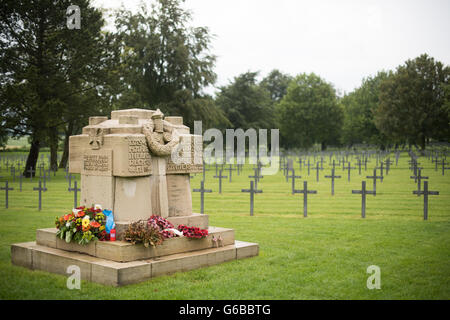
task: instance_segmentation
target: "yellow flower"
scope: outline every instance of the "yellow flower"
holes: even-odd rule
[[[89,216],[85,216],[82,220],[82,226],[85,227],[89,226],[90,220],[89,221]]]
[[[98,229],[101,231],[103,231],[105,228],[105,226],[102,226]]]

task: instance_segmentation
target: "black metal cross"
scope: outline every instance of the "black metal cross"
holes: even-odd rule
[[[393,164],[393,161],[390,160],[390,158],[387,158],[384,163],[385,163],[386,167],[386,175],[388,175],[390,169],[390,165]]]
[[[424,181],[424,190],[422,191],[416,191],[418,190],[413,191],[413,194],[423,194],[424,196],[424,220],[427,220],[428,218],[428,195],[439,195],[439,191],[429,191],[428,188],[428,181]]]
[[[323,157],[322,155],[321,158],[321,162],[320,160],[321,166],[321,170],[325,169],[323,167],[323,163],[325,162],[326,163],[326,161],[324,161]]]
[[[288,182],[289,176],[289,172],[294,168],[293,164],[293,160],[292,159],[288,159],[287,166],[285,170],[285,174],[286,182]]]
[[[359,171],[358,172],[360,176],[361,174],[361,168],[362,162],[360,158],[358,158],[357,161],[357,163]]]
[[[39,187],[34,187],[33,190],[35,191],[39,191],[39,211],[41,211],[42,205],[42,192],[45,191],[43,192],[47,191],[47,188],[44,187],[43,189],[42,185],[41,180],[39,180]]]
[[[414,176],[417,176],[417,171],[418,169],[422,169],[422,167],[418,167],[418,164],[421,164],[416,161],[418,160],[412,159],[414,160],[410,160],[409,163],[412,164],[412,167],[409,167],[410,170],[414,170],[413,171]],[[417,179],[415,179],[415,182],[417,182]]]
[[[331,181],[331,194],[334,195],[334,182],[336,178],[341,178],[341,176],[336,176],[335,174],[335,170],[336,169],[332,168],[332,172],[331,175],[326,175],[325,178],[329,178],[333,179]]]
[[[72,186],[72,178],[74,178],[76,177],[70,174],[68,176],[68,188],[70,189]]]
[[[263,177],[262,175],[259,175],[258,168],[254,168],[254,175],[252,176],[247,176],[250,178],[254,178],[255,184],[254,182],[255,188],[256,190],[257,188],[257,183],[259,182],[260,178],[264,178]]]
[[[12,165],[10,169],[12,177],[13,177],[13,182],[15,182],[15,177],[16,179],[15,175],[16,171],[15,173],[15,167]]]
[[[290,174],[289,178],[292,179],[292,194],[295,194],[295,179],[297,178],[301,178],[301,176],[296,176],[295,174],[295,170],[293,169],[291,169],[291,176]]]
[[[322,170],[319,166],[319,162],[316,163],[316,168],[313,168],[313,170],[316,170],[316,181],[319,182],[319,171]]]
[[[250,189],[242,189],[241,192],[249,192],[250,194],[250,215],[253,216],[254,204],[254,194],[256,193],[260,193],[264,192],[262,190],[258,190],[253,188],[253,181],[250,181]]]
[[[373,191],[376,192],[376,180],[378,179],[382,180],[383,177],[382,176],[378,176],[376,175],[377,169],[375,168],[373,172],[373,176],[366,176],[366,178],[373,179]],[[376,194],[375,192],[374,197]]]
[[[231,163],[230,165],[229,163],[229,167],[224,170],[228,170],[229,172],[229,182],[232,182],[232,171],[236,171],[237,170],[233,168]]]
[[[450,169],[445,167],[445,165],[449,164],[446,162],[445,163],[445,159],[443,157],[440,163],[442,166],[442,174],[444,177],[445,171],[446,169]]]
[[[202,179],[200,189],[193,189],[194,192],[200,192],[201,194],[201,214],[204,214],[204,193],[212,193],[212,190],[210,189],[205,189],[204,186],[204,182]]]
[[[417,188],[418,194],[416,195],[420,196],[421,186],[421,180],[424,179],[429,179],[429,177],[427,176],[422,176],[421,173],[421,169],[418,169],[418,174],[413,176],[410,176],[411,180],[413,177],[418,184],[418,190]]]
[[[208,171],[211,169],[207,169],[206,166],[205,162],[203,160],[202,172],[203,176],[203,180],[204,182],[205,178],[206,171]]]
[[[5,190],[5,208],[8,209],[9,203],[8,205],[9,193],[10,190],[14,190],[13,188],[9,188],[8,183],[8,181],[5,181],[5,187],[0,187],[0,190]]]
[[[352,194],[361,194],[362,196],[362,218],[365,218],[366,200],[366,194],[371,194],[376,195],[376,192],[374,191],[370,191],[366,190],[366,181],[362,181],[362,189],[360,190],[352,190]]]
[[[437,155],[434,157],[433,155],[432,161],[431,159],[432,163],[435,163],[435,171],[438,171],[438,167],[439,159]]]
[[[36,171],[32,168],[34,167],[30,167],[27,172],[30,174],[30,182],[32,182],[33,175]]]
[[[294,193],[301,193],[304,195],[303,200],[303,204],[304,208],[303,213],[304,213],[304,217],[307,217],[307,202],[308,194],[317,194],[317,190],[308,190],[307,185],[307,181],[304,181],[303,186],[303,190],[294,190]]]
[[[75,179],[74,184],[74,188],[69,187],[68,190],[70,192],[74,192],[74,207],[72,208],[76,208],[78,207],[77,194],[78,191],[80,191],[82,190],[77,187],[77,182]]]
[[[299,156],[297,160],[296,161],[299,165],[299,171],[303,170],[302,169],[302,165],[303,161],[300,156]]]
[[[22,181],[24,177],[22,173],[19,175],[19,183],[20,189],[19,189],[21,193],[22,191]]]
[[[344,170],[348,170],[348,181],[350,181],[351,173],[351,169],[356,169],[355,167],[351,167],[350,164],[350,162],[348,162],[348,166],[346,167],[344,166],[343,168]]]
[[[219,178],[219,192],[221,195],[222,187],[222,178],[227,178],[227,176],[223,176],[222,174],[223,170],[220,170],[219,173],[221,173],[217,176],[214,176],[214,178]]]

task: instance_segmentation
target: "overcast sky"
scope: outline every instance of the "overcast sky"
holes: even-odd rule
[[[339,92],[349,92],[360,85],[362,78],[375,74],[380,70],[394,69],[405,61],[426,53],[448,65],[450,61],[450,0],[385,0],[381,1],[321,0],[310,1],[290,0],[187,0],[183,6],[193,12],[193,26],[206,26],[214,36],[211,52],[217,56],[215,71],[219,77],[216,86],[226,85],[236,76],[247,71],[260,71],[260,79],[276,68],[283,72],[295,75],[304,72],[313,72],[332,83]],[[125,8],[135,11],[140,0],[95,0],[93,5],[100,5],[106,8],[118,8],[123,1]],[[210,87],[206,92],[213,93],[215,89]]]

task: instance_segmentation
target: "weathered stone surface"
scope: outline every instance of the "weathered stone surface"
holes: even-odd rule
[[[108,285],[117,286],[131,284],[151,278],[151,269],[152,265],[143,261],[136,261],[124,263],[113,262],[99,259],[99,260],[92,263],[91,281]]]
[[[89,125],[92,126],[96,125],[108,120],[108,117],[104,116],[92,116],[94,117],[89,117]]]
[[[235,240],[236,252],[236,259],[240,259],[245,258],[256,256],[259,254],[259,245],[256,243],[252,243]]]
[[[36,243],[39,245],[45,246],[53,248],[57,248],[57,244],[56,243],[57,239],[56,235],[57,229],[55,228],[47,228],[43,229],[37,229],[36,232]]]
[[[65,251],[57,249],[37,245],[31,248],[32,252],[32,269],[41,270],[63,275],[68,275],[67,268],[72,265],[77,265],[80,269],[81,279],[91,281],[91,264],[97,258],[82,254]]]
[[[26,243],[20,243],[11,245],[11,261],[13,265],[21,266],[26,268],[33,269],[32,248],[37,244],[34,242],[28,242]]]
[[[69,137],[69,173],[81,173],[82,165],[82,161],[84,150],[88,147],[86,147],[89,143],[89,137],[86,133],[86,135],[78,135]]]
[[[114,209],[113,211],[115,220],[120,221],[130,221],[145,220],[149,218],[151,214],[152,203],[151,200],[151,186],[150,188],[151,179],[148,177],[115,177],[115,184]]]
[[[168,204],[167,189],[167,184],[165,170],[165,158],[157,157],[152,158],[153,173],[150,178],[151,190],[152,213],[160,216],[164,218],[167,218],[169,214]]]
[[[115,181],[115,177],[111,176],[99,176],[81,175],[81,197],[80,202],[82,206],[91,207],[92,205],[99,204],[105,209],[110,209],[114,211],[114,197]]]
[[[149,279],[152,277],[168,274],[180,271],[186,271],[234,260],[238,257],[237,250],[247,247],[255,244],[250,244],[247,246],[242,242],[237,246],[233,244],[222,247],[199,250],[187,253],[175,254],[153,259],[128,262],[116,262],[94,257],[79,253],[74,253],[38,245],[33,242],[12,245],[11,250],[12,261],[14,265],[22,266],[32,269],[41,270],[68,276],[67,268],[72,265],[80,267],[82,279],[108,285],[117,286],[129,284]],[[248,256],[248,251],[247,254],[241,257]]]
[[[152,263],[152,277],[155,277],[181,271],[185,271],[221,263],[236,259],[236,249],[234,245],[230,245],[224,247],[208,249],[187,253],[181,253],[150,260],[147,260]]]
[[[192,211],[192,201],[189,174],[184,174],[180,175],[166,175],[167,180],[168,208],[168,213],[169,217],[178,216],[187,216],[191,215]]]

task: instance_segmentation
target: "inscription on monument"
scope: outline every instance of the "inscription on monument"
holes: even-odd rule
[[[151,159],[146,142],[144,138],[127,138],[128,142],[128,172],[134,174],[140,174],[151,173]]]
[[[166,168],[166,174],[175,174],[198,173],[202,172],[203,167],[202,160],[202,141],[201,136],[187,135],[182,135],[180,141],[180,148],[176,156],[175,161],[172,161],[172,157],[168,157]]]
[[[108,176],[112,175],[112,150],[95,150],[91,151],[87,151],[83,154],[82,169],[82,173],[88,175],[101,175]]]
[[[108,156],[104,155],[84,155],[83,162],[85,172],[86,171],[103,171],[105,172],[109,170],[109,160]]]

